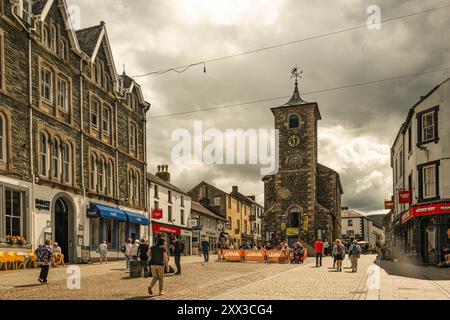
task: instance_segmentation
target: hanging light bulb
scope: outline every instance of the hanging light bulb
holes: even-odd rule
[[[206,73],[206,64],[204,63],[203,62],[204,66],[203,72]]]

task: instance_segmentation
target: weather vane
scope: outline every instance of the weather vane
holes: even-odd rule
[[[300,78],[301,80],[302,76],[303,70],[302,71],[298,71],[298,69],[297,65],[292,69],[291,74],[292,74],[291,77],[292,78],[296,77],[295,78],[295,82],[296,86],[298,83],[298,79]]]

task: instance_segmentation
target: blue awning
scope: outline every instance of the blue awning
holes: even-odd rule
[[[95,206],[98,211],[99,216],[105,219],[109,219],[114,220],[127,222],[127,216],[124,211],[119,209],[107,206],[101,205],[96,204]]]
[[[144,215],[128,211],[125,211],[125,212],[128,217],[128,219],[129,223],[136,224],[144,225],[146,226],[150,225],[149,219],[145,216]]]

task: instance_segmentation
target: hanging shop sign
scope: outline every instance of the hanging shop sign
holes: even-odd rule
[[[407,204],[411,203],[411,191],[409,190],[403,190],[398,192],[399,202],[399,204]]]
[[[197,227],[198,225],[198,219],[196,218],[191,218],[193,219],[189,219],[189,225],[192,227]]]
[[[163,210],[161,209],[153,209],[151,215],[153,220],[154,219],[162,219],[163,217]]]
[[[280,224],[281,230],[286,230],[286,223],[282,223]]]
[[[388,210],[394,209],[394,201],[390,200],[385,200],[384,203],[384,207],[387,211]]]

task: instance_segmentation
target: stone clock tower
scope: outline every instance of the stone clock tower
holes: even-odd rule
[[[292,75],[296,78],[294,92],[292,97],[286,104],[271,109],[275,122],[275,129],[279,129],[279,169],[276,174],[263,177],[265,188],[265,200],[264,229],[266,240],[277,243],[286,241],[291,245],[299,240],[305,245],[312,245],[317,237],[332,241],[341,236],[340,219],[342,189],[338,173],[318,163],[318,122],[321,118],[317,102],[306,102],[301,98],[298,87],[298,80],[299,74],[295,68]]]

